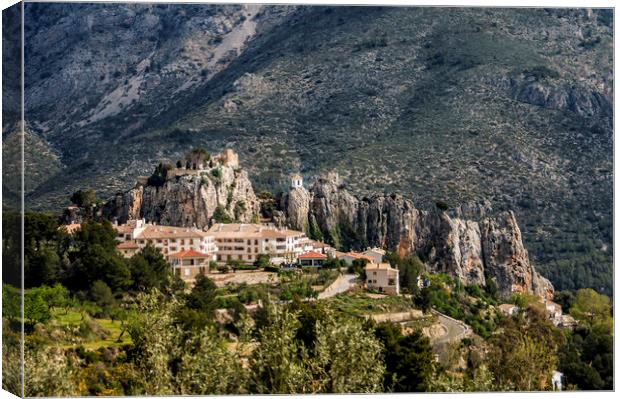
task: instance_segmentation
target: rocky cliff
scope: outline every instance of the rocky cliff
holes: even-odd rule
[[[236,162],[216,161],[206,162],[202,168],[196,169],[180,167],[162,166],[159,169],[162,175],[160,179],[154,178],[159,176],[158,171],[145,182],[140,180],[135,187],[125,192],[118,193],[101,208],[101,213],[104,218],[122,223],[130,219],[144,218],[149,222],[178,226],[196,226],[200,228],[208,226],[211,220],[250,222],[258,216],[259,204],[246,171],[239,168]]]
[[[305,230],[312,236],[321,237],[335,245],[360,249],[365,245],[380,246],[404,255],[418,254],[431,272],[444,272],[458,277],[465,284],[473,283],[483,285],[490,280],[494,281],[503,297],[507,297],[516,292],[530,292],[549,298],[553,295],[553,286],[535,270],[528,257],[516,219],[512,212],[503,212],[493,217],[483,215],[478,222],[449,216],[446,212],[417,210],[412,201],[400,195],[379,195],[359,199],[348,192],[334,172],[316,180],[309,191],[304,188],[291,189],[281,200],[281,214],[277,214],[275,220],[280,223],[286,223],[292,228]],[[484,203],[483,210],[488,211],[489,205]]]

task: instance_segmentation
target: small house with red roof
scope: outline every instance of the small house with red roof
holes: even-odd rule
[[[200,274],[204,274],[209,272],[209,261],[213,260],[213,256],[190,249],[170,254],[169,255],[169,260],[175,274],[185,281],[193,281]]]
[[[327,255],[313,251],[309,251],[298,256],[298,262],[300,266],[318,267],[322,266],[327,259]]]

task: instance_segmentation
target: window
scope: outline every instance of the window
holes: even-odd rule
[[[190,276],[191,272],[190,268],[185,268],[184,271],[184,275],[186,276]]]
[[[368,280],[368,283],[371,284],[372,282],[372,280]]]
[[[254,240],[254,245],[258,245],[258,240]]]
[[[375,272],[374,270],[373,275],[375,275],[376,277],[377,273],[376,270]]]

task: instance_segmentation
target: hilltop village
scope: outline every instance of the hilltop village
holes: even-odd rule
[[[117,250],[126,258],[130,258],[149,246],[157,249],[168,263],[173,273],[191,287],[199,275],[206,275],[221,283],[231,284],[236,282],[260,284],[274,281],[273,276],[282,271],[297,271],[301,273],[316,273],[324,269],[336,269],[345,277],[334,280],[335,293],[342,293],[358,287],[385,295],[400,295],[402,277],[397,265],[390,263],[386,246],[368,246],[358,251],[349,248],[343,252],[333,238],[318,234],[309,225],[318,223],[294,208],[299,206],[295,197],[308,195],[300,173],[291,173],[288,194],[281,199],[288,217],[273,211],[270,219],[260,214],[261,202],[254,193],[245,172],[240,168],[238,155],[230,148],[212,157],[205,149],[194,149],[175,164],[159,164],[152,176],[139,176],[135,188],[126,193],[120,193],[97,210],[98,215],[113,220],[113,227],[117,234]],[[538,294],[538,299],[544,306],[550,319],[557,326],[575,324],[570,316],[562,315],[562,309],[545,294]],[[434,273],[433,266],[420,268],[414,276],[407,276],[420,289],[430,284],[429,274]],[[80,210],[75,206],[67,209],[64,219],[70,221],[64,228],[71,233],[81,226],[75,219],[81,217]],[[531,286],[512,284],[507,295],[502,295],[505,300],[512,294],[527,293]],[[515,313],[517,305],[506,303],[498,306],[498,311],[509,315]],[[308,233],[328,238],[331,243],[308,237]],[[406,255],[400,243],[396,251],[401,255]],[[173,222],[168,224],[156,223],[147,219]],[[338,177],[329,176],[339,185]],[[326,215],[328,219],[338,215]],[[305,228],[297,230],[289,226]]]
[[[284,193],[256,193],[235,152],[228,148],[216,156],[199,147],[172,164],[161,162],[150,176],[139,177],[132,188],[101,201],[92,189],[79,190],[70,197],[73,204],[59,217],[30,212],[24,216],[25,304],[22,316],[18,279],[3,284],[4,342],[19,339],[18,320],[26,325],[26,367],[46,377],[31,383],[27,394],[69,395],[348,392],[384,392],[522,390],[609,386],[609,349],[593,352],[582,337],[594,339],[607,349],[611,321],[609,299],[591,290],[558,293],[530,262],[514,214],[467,206],[449,214],[445,209],[421,210],[400,194],[386,194],[357,198],[335,172],[319,176],[308,186],[300,174],[292,172]],[[19,270],[19,234],[3,238],[3,261],[8,270]],[[20,215],[6,214],[6,226],[19,226]],[[7,358],[18,359],[21,353],[4,347]],[[575,367],[597,373],[585,380]],[[528,364],[527,370],[513,369],[513,364]],[[294,365],[295,371],[281,368],[281,364]]]

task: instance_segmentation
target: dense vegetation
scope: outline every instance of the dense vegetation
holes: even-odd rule
[[[613,382],[613,323],[609,298],[592,290],[558,293],[557,299],[579,323],[574,330],[554,328],[539,303],[526,295],[513,298],[522,310],[513,317],[499,315],[494,287],[462,286],[446,275],[424,275],[422,289],[413,277],[420,268],[420,259],[386,256],[397,267],[402,268],[403,288],[408,296],[375,296],[358,290],[319,301],[305,301],[336,279],[338,262],[312,274],[280,271],[280,284],[234,285],[219,286],[202,274],[191,289],[173,275],[159,251],[148,246],[127,260],[116,251],[115,232],[109,223],[87,222],[71,235],[59,228],[54,218],[41,214],[26,214],[25,222],[26,283],[24,316],[21,320],[20,294],[9,274],[3,274],[3,388],[18,392],[20,368],[12,367],[20,355],[18,343],[22,321],[26,334],[26,396],[97,395],[364,392],[467,391],[494,390],[551,390],[550,374],[553,369],[564,372],[569,389],[611,389]],[[440,350],[417,326],[410,331],[390,322],[376,324],[366,316],[414,309],[434,308],[470,324],[477,334]],[[8,233],[3,243],[3,261],[15,261],[17,237]],[[264,258],[251,267],[273,267]],[[351,268],[359,272],[364,269],[362,261]],[[4,228],[15,220],[6,214]],[[449,360],[435,360],[437,351]]]
[[[26,15],[29,71],[27,156],[27,202],[38,209],[58,209],[75,189],[89,185],[100,187],[103,197],[134,184],[136,175],[149,173],[153,158],[177,162],[190,147],[202,146],[215,153],[227,145],[235,148],[258,189],[284,190],[289,172],[299,169],[310,176],[336,168],[357,194],[382,191],[410,193],[421,208],[456,206],[464,202],[489,200],[494,210],[515,209],[527,247],[536,264],[558,289],[592,288],[612,296],[612,255],[613,10],[557,9],[367,7],[266,7],[256,17],[258,33],[239,54],[210,66],[205,65],[227,34],[191,22],[222,18],[229,27],[239,27],[246,15],[241,7],[179,6],[28,4]],[[87,34],[69,28],[107,10],[115,11]],[[17,161],[17,134],[10,134],[2,153],[7,162]],[[131,95],[140,82],[150,82],[137,98]],[[4,168],[6,181],[15,182],[11,166]],[[19,198],[11,184],[4,198]],[[105,104],[119,112],[99,114]],[[49,36],[67,38],[61,42],[49,44]],[[188,42],[200,42],[201,46],[181,46]],[[149,68],[135,67],[147,59]]]

